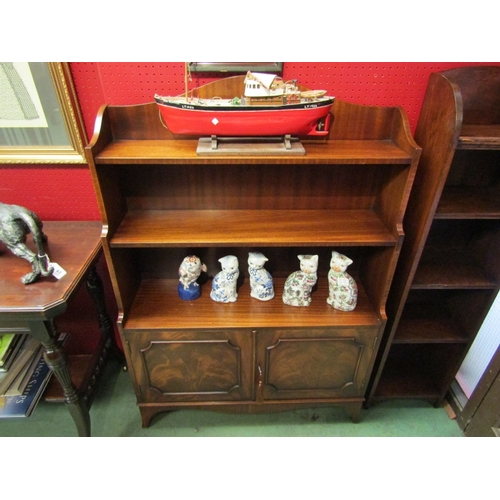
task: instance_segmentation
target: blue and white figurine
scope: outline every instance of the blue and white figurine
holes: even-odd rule
[[[259,252],[249,252],[248,265],[248,270],[250,279],[251,297],[264,301],[271,300],[274,296],[274,289],[272,276],[264,267],[265,263],[269,259]]]
[[[212,288],[210,296],[213,301],[227,303],[236,301],[238,296],[237,291],[237,280],[239,276],[239,263],[237,257],[233,255],[228,255],[219,259],[222,269],[214,278],[212,284]]]
[[[179,276],[178,293],[179,297],[184,300],[194,300],[200,297],[201,293],[201,288],[197,282],[198,279],[202,271],[207,272],[207,266],[201,262],[200,258],[194,255],[189,256],[185,257],[180,266],[178,272]]]

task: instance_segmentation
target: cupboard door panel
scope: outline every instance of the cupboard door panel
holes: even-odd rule
[[[263,368],[263,399],[325,398],[362,396],[375,341],[377,329],[358,329],[348,328],[331,330],[314,330],[278,331],[274,334],[270,333],[263,339],[259,341],[259,354]]]
[[[176,332],[165,331],[146,334],[128,334],[131,355],[135,369],[135,376],[142,395],[157,401],[201,401],[212,400],[216,401],[249,399],[253,393],[253,383],[251,362],[253,350],[253,343],[251,334],[230,331]]]

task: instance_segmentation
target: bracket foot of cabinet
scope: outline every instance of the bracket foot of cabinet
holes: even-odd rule
[[[327,407],[340,406],[346,409],[348,415],[353,423],[359,423],[364,399],[363,398],[356,400],[343,400],[327,402],[313,402],[315,403],[301,402],[285,403],[281,402],[267,403],[243,402],[236,404],[216,404],[210,403],[198,404],[164,405],[139,404],[139,408],[142,421],[142,427],[146,428],[150,426],[153,420],[157,415],[174,411],[183,410],[206,410],[223,413],[240,414],[276,413],[280,412],[304,409],[310,409],[322,407]]]

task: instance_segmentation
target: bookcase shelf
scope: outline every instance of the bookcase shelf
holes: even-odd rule
[[[313,294],[314,299],[309,307],[291,308],[283,303],[280,296],[267,303],[250,298],[250,289],[247,282],[238,288],[238,302],[222,305],[211,300],[207,290],[196,303],[196,311],[193,315],[193,303],[189,301],[179,301],[177,294],[178,280],[144,279],[141,283],[124,327],[129,330],[152,329],[162,329],[168,324],[169,328],[182,329],[192,329],[208,327],[215,328],[267,328],[279,326],[284,327],[295,327],[299,324],[307,324],[311,327],[380,326],[381,320],[371,304],[364,290],[360,287],[357,308],[351,313],[334,310],[325,302],[329,291],[324,279],[320,284]],[[275,290],[279,292],[283,289],[284,279],[274,279]]]
[[[498,197],[498,189],[495,187],[450,187],[444,189],[434,219],[500,219],[500,201]]]
[[[427,343],[463,343],[468,342],[468,337],[457,322],[443,305],[428,303],[409,303],[405,308],[399,324],[398,330],[394,336],[393,343],[406,343],[410,344]]]
[[[479,66],[455,69],[431,75],[414,139],[423,149],[404,221],[405,239],[387,303],[388,317],[387,330],[370,383],[367,405],[376,400],[393,397],[424,397],[437,406],[441,404],[453,379],[497,293],[500,282],[500,201],[500,67]]]
[[[96,164],[127,165],[136,161],[142,164],[165,165],[194,164],[221,164],[234,165],[235,158],[241,160],[241,155],[213,157],[201,157],[196,154],[197,140],[177,140],[173,143],[168,140],[124,140],[118,139],[107,145],[95,158]],[[396,145],[390,140],[339,140],[335,142],[334,148],[326,146],[324,141],[308,141],[307,156],[294,158],[294,163],[303,165],[320,164],[330,165],[339,164],[369,165],[384,164],[406,164],[411,160],[411,156]],[[263,161],[269,164],[287,164],[288,160],[279,156],[260,156],[252,158],[246,157],[244,163],[259,164]]]
[[[416,272],[411,287],[413,289],[444,289],[448,288],[459,289],[494,289],[498,286],[496,281],[488,277],[484,270],[480,266],[474,265],[469,265],[457,263],[452,260],[443,265],[441,262],[434,265],[425,263],[421,264]]]
[[[188,246],[192,247],[207,246],[241,246],[258,245],[262,246],[337,245],[354,245],[393,246],[396,240],[373,211],[367,210],[295,210],[148,210],[128,212],[110,241],[112,247],[151,247]]]
[[[474,150],[487,149],[500,149],[500,124],[491,124],[463,123],[462,127],[461,134],[458,140],[457,149],[470,149]]]

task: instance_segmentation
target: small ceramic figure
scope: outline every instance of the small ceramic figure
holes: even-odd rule
[[[347,257],[335,251],[332,251],[332,257],[330,263],[330,269],[328,274],[329,288],[329,295],[326,302],[336,309],[342,311],[351,311],[355,309],[357,303],[358,289],[355,280],[345,270],[353,261]]]
[[[248,265],[248,270],[250,279],[251,297],[264,301],[271,300],[274,296],[274,289],[272,276],[264,267],[264,265],[269,259],[259,252],[249,252]]]
[[[312,300],[311,295],[313,287],[317,281],[318,255],[298,255],[300,262],[300,270],[289,275],[284,285],[283,298],[283,302],[288,305],[295,306],[309,306]]]
[[[236,301],[238,296],[237,291],[237,280],[239,276],[239,263],[237,257],[232,255],[228,255],[219,259],[222,269],[214,278],[212,284],[212,288],[210,296],[213,301],[227,303]]]
[[[197,282],[197,280],[202,272],[207,272],[207,266],[201,262],[200,258],[194,255],[191,255],[184,258],[178,270],[179,278],[178,293],[180,298],[184,300],[195,300],[201,296],[201,288]]]

